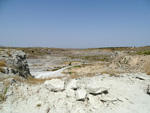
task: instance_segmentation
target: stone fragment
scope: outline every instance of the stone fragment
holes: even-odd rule
[[[76,100],[80,101],[84,101],[86,98],[86,91],[82,89],[80,89],[76,91]]]
[[[99,84],[91,83],[93,84],[88,84],[87,87],[87,91],[88,93],[96,95],[99,94],[106,92],[108,92],[109,89],[111,89],[107,86],[103,86]]]
[[[77,89],[77,80],[73,79],[72,81],[71,79],[71,83],[70,81],[66,88],[67,89],[75,89],[73,90]]]
[[[59,79],[51,79],[53,80],[48,80],[44,82],[44,84],[45,88],[51,91],[58,92],[59,91],[63,91],[64,89],[64,81],[63,81]]]

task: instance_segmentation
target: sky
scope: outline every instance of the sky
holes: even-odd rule
[[[88,48],[107,47],[140,46],[145,46],[150,45],[150,0],[0,0],[0,46],[27,47],[45,47],[68,48]]]

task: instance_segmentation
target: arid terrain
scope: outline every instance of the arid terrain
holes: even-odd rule
[[[2,113],[101,113],[150,113],[150,87],[148,88],[150,84],[150,46],[146,46],[144,47],[121,47],[99,48],[77,49],[51,48],[23,48],[1,47],[0,50],[0,111]]]

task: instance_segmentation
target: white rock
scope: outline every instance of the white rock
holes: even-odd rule
[[[64,90],[64,81],[63,81],[59,79],[51,79],[53,80],[48,80],[44,82],[44,84],[45,88],[51,91],[57,91],[55,92],[60,91]]]
[[[93,84],[88,84],[87,87],[87,92],[91,94],[99,94],[109,90],[110,88],[106,86],[103,86],[99,84],[91,83]]]
[[[67,97],[74,97],[75,95],[75,91],[71,89],[66,89],[68,90],[65,90]]]
[[[86,97],[86,91],[82,89],[80,89],[76,91],[76,100],[83,100],[84,101]]]
[[[88,95],[90,106],[91,106],[95,109],[98,109],[100,104],[99,97],[98,96],[94,96],[90,94]]]
[[[67,89],[77,89],[77,80],[74,79],[70,82],[69,83],[66,88]]]

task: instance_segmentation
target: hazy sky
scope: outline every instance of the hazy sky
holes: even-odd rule
[[[75,48],[80,48],[101,47],[124,46],[143,46],[150,45],[150,0],[0,0],[0,45],[7,46],[19,46],[25,47],[29,46],[31,47],[36,46],[41,47],[52,47]]]

